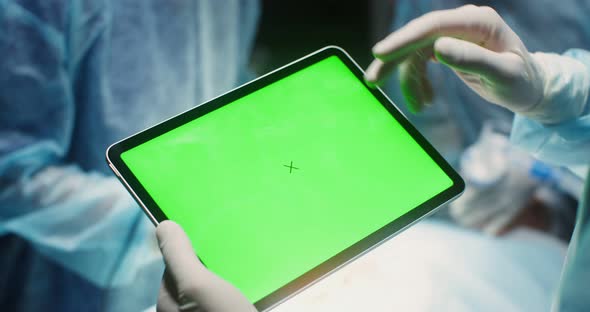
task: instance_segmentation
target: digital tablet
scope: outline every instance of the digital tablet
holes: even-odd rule
[[[201,261],[211,270],[236,286],[261,310],[268,309],[376,246],[461,193],[465,187],[462,179],[380,90],[371,88],[363,81],[363,70],[339,47],[326,47],[194,108],[114,144],[107,151],[107,162],[155,225],[167,218],[179,223],[187,233]]]

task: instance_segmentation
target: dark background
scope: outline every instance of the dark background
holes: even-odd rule
[[[377,41],[388,33],[391,17],[393,13],[393,0],[355,0],[351,1],[335,0],[318,0],[314,1],[306,0],[263,0],[259,29],[252,58],[252,68],[258,74],[263,74],[309,53],[328,45],[336,45],[345,49],[362,67],[366,67],[372,59],[371,48]]]

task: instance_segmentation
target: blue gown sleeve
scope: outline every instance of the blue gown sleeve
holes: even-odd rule
[[[557,296],[553,306],[553,311],[567,312],[586,311],[590,306],[590,298],[588,295],[588,287],[590,279],[590,173],[586,179],[585,194],[578,209],[577,220],[568,251]]]
[[[578,209],[576,224],[569,247],[558,292],[553,304],[553,311],[586,311],[590,305],[590,296],[588,296],[588,285],[590,278],[590,179],[587,172],[590,161],[590,105],[588,101],[588,80],[590,76],[590,52],[575,49],[568,51],[563,55],[575,59],[580,62],[585,77],[579,77],[578,81],[564,81],[559,84],[560,90],[552,90],[558,97],[560,101],[556,101],[554,105],[575,105],[582,104],[579,116],[555,124],[547,125],[522,116],[515,117],[512,133],[512,141],[518,145],[530,151],[533,155],[542,160],[569,167],[573,171],[586,179],[585,191]],[[568,79],[574,77],[569,73],[565,73],[555,79]],[[573,96],[585,93],[585,97]],[[582,103],[570,103],[574,100]]]
[[[34,12],[25,8],[16,2],[2,1],[0,5],[0,50],[3,54],[0,60],[0,235],[12,233],[28,241],[45,256],[98,285],[105,285],[111,282],[117,266],[130,248],[126,247],[131,239],[138,244],[151,238],[150,234],[141,223],[145,221],[140,210],[115,178],[101,174],[85,172],[75,165],[66,162],[74,126],[75,106],[73,101],[72,74],[68,65],[68,43],[64,32],[67,14],[58,10],[59,6],[50,1],[40,1],[39,6],[46,6]],[[138,238],[137,229],[142,229],[142,237]]]
[[[567,51],[564,56],[577,60],[583,69],[574,74],[568,72],[554,75],[556,81],[552,81],[553,90],[548,90],[552,95],[554,104],[549,109],[556,112],[568,110],[558,107],[567,105],[573,100],[583,102],[579,107],[578,117],[553,124],[543,124],[532,119],[516,115],[514,121],[511,138],[512,142],[530,152],[536,157],[550,163],[578,168],[587,165],[590,161],[590,105],[588,101],[588,90],[590,83],[590,52],[576,49]],[[582,170],[574,170],[578,173]]]

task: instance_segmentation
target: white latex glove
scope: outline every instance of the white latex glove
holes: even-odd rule
[[[374,46],[373,51],[376,59],[367,69],[365,78],[369,83],[380,85],[393,68],[399,65],[401,87],[408,106],[414,112],[421,110],[433,97],[432,90],[426,74],[426,65],[429,60],[433,59],[451,68],[468,86],[485,99],[520,114],[544,123],[556,123],[580,113],[586,94],[574,95],[568,97],[582,97],[578,105],[569,105],[565,110],[561,108],[565,103],[552,103],[563,99],[563,86],[583,80],[574,74],[587,75],[582,64],[572,59],[556,55],[540,53],[530,54],[520,39],[492,8],[467,5],[456,9],[436,11],[424,15],[412,21]],[[564,79],[560,70],[564,72],[569,79]]]
[[[257,310],[238,289],[205,268],[196,255],[188,237],[179,225],[171,221],[164,221],[158,225],[156,232],[160,247],[166,266],[157,305],[157,311],[171,312],[183,311],[216,312],[253,312]]]

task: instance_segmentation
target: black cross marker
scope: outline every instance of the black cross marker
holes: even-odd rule
[[[293,161],[291,161],[290,165],[284,165],[284,166],[289,168],[290,169],[289,173],[292,173],[292,170],[295,169],[300,169],[298,168],[293,166]]]

